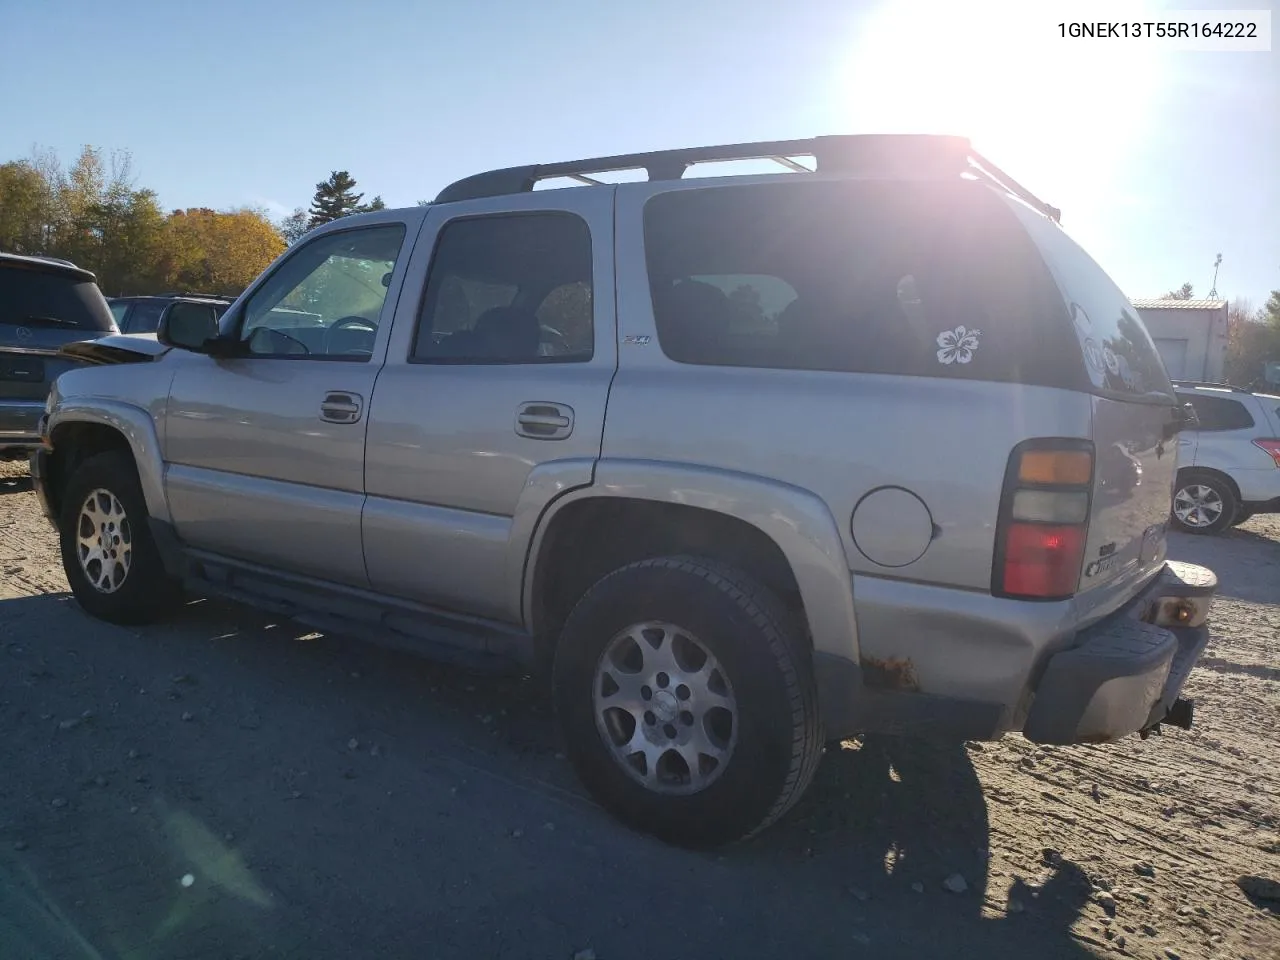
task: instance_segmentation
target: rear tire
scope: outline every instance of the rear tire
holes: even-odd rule
[[[171,611],[181,598],[181,584],[166,573],[148,523],[149,517],[134,462],[128,453],[114,450],[93,455],[81,462],[68,480],[62,496],[59,535],[63,567],[73,594],[83,609],[96,618],[119,624],[148,623]]]
[[[1238,526],[1248,521],[1255,515],[1253,511],[1242,508],[1238,509],[1230,526]]]
[[[1189,471],[1179,475],[1175,488],[1170,521],[1176,529],[1193,534],[1213,534],[1220,533],[1231,526],[1239,508],[1238,498],[1230,483],[1220,475],[1206,472]]]
[[[570,758],[582,782],[603,806],[626,823],[669,842],[690,847],[713,847],[750,836],[780,818],[806,790],[821,756],[823,742],[810,654],[775,595],[739,570],[714,561],[689,557],[664,557],[635,562],[604,577],[578,602],[562,630],[553,668],[554,701]]]

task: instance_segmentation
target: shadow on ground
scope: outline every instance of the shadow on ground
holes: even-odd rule
[[[28,475],[21,475],[19,476],[8,476],[0,477],[0,495],[24,493],[30,492],[33,488],[32,478]]]
[[[988,878],[988,819],[981,788],[965,748],[875,737],[829,751],[812,788],[791,816],[754,841],[708,855],[674,849],[623,829],[585,798],[561,756],[549,705],[531,678],[478,676],[391,650],[311,634],[306,629],[217,603],[193,604],[174,624],[131,630],[90,621],[64,596],[0,602],[0,728],[8,731],[0,757],[0,956],[154,959],[174,957],[570,957],[589,949],[602,959],[684,957],[1091,957],[1070,931],[1090,892],[1077,867],[1060,862],[1042,878]],[[964,877],[965,892],[947,893],[941,884],[954,873]],[[1003,915],[1009,895],[1019,912]]]

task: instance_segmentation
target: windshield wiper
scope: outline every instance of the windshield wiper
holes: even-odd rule
[[[38,315],[29,315],[19,319],[10,319],[0,320],[0,323],[12,325],[24,325],[51,326],[80,328],[81,324],[76,321],[61,317]]]

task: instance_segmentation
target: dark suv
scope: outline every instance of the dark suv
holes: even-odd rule
[[[58,374],[77,364],[75,360],[59,355],[60,346],[70,342],[96,338],[116,331],[116,326],[106,302],[95,281],[95,275],[64,260],[0,253],[0,460],[21,457],[39,443],[38,424],[51,384]]]
[[[107,299],[111,312],[121,332],[129,334],[144,334],[155,333],[166,307],[177,300],[194,300],[207,303],[213,307],[216,316],[220,317],[232,303],[233,298],[199,293],[174,292],[154,295],[118,297]]]

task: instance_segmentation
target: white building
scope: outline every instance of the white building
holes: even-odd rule
[[[1132,299],[1132,303],[1153,339],[1172,379],[1220,382],[1224,379],[1224,367],[1227,349],[1227,328],[1228,304],[1225,300],[1180,299]]]

